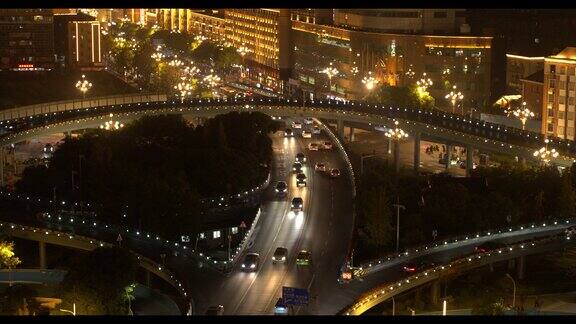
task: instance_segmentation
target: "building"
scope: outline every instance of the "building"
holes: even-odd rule
[[[47,70],[52,69],[55,65],[54,35],[53,22],[53,14],[51,9],[0,9],[0,69],[27,70]]]
[[[543,69],[542,69],[520,80],[522,84],[522,99],[526,104],[529,109],[535,114],[535,119],[542,119],[542,101],[544,94],[544,85],[543,81],[544,77],[544,73]]]
[[[381,83],[400,86],[414,84],[424,73],[435,82],[428,90],[435,99],[438,106],[447,106],[444,97],[454,83],[465,96],[464,107],[478,109],[489,97],[491,46],[491,37],[440,36],[376,33],[293,21],[294,71],[293,78],[300,82],[301,86],[318,98],[334,97],[348,100],[362,98],[369,93],[361,80],[371,72]],[[330,78],[322,71],[331,65],[339,72]]]
[[[550,135],[574,141],[575,115],[576,79],[576,47],[568,47],[559,53],[545,58],[544,63],[542,121],[542,133],[546,135]]]
[[[67,65],[72,68],[88,69],[93,70],[99,70],[105,68],[102,59],[101,30],[100,22],[95,20],[90,21],[70,21],[68,24],[68,31],[67,35],[68,41],[68,46]]]
[[[521,80],[539,71],[543,70],[544,64],[544,57],[532,57],[510,54],[506,54],[506,88],[507,94],[520,94],[523,90]]]
[[[324,25],[333,25],[334,21],[334,9],[315,9],[309,8],[307,9],[291,9],[291,20],[295,21],[299,21],[308,23]]]
[[[64,67],[70,66],[69,57],[70,57],[69,48],[69,23],[76,21],[96,21],[96,18],[81,12],[63,12],[63,13],[54,13],[54,45],[56,58],[58,66],[66,68]]]
[[[334,25],[355,30],[391,33],[445,35],[453,35],[459,32],[461,27],[465,22],[465,10],[461,9],[401,9],[396,8],[392,9],[334,9]]]

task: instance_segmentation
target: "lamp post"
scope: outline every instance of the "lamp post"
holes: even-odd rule
[[[516,290],[516,285],[515,281],[510,274],[507,273],[506,276],[508,278],[512,281],[513,285],[513,298],[512,307],[514,310],[515,306]]]
[[[455,107],[457,103],[458,102],[462,100],[463,100],[464,97],[462,93],[458,91],[457,93],[456,90],[456,85],[454,85],[453,88],[453,90],[444,97],[449,100],[451,100],[450,101],[452,105],[453,109],[452,113],[455,113]]]
[[[174,89],[177,90],[177,94],[181,99],[181,103],[183,103],[186,96],[190,96],[192,92],[191,93],[192,88],[191,83],[187,82],[185,77],[180,78],[182,81],[178,83],[178,84],[174,86]]]
[[[85,98],[85,94],[91,89],[92,85],[92,83],[87,80],[86,81],[85,75],[82,75],[82,79],[77,82],[75,86],[81,92],[83,96],[83,98]]]
[[[555,158],[559,156],[559,154],[555,149],[549,150],[548,151],[548,146],[549,140],[545,138],[545,146],[538,150],[533,153],[533,156],[538,158],[542,161],[543,165],[548,165],[552,158]]]
[[[520,120],[522,124],[522,130],[525,130],[525,126],[526,122],[529,118],[533,118],[535,116],[533,112],[529,109],[526,106],[526,102],[522,102],[522,106],[515,109],[510,108],[507,111],[508,116],[512,115],[519,119],[521,119]]]
[[[370,91],[374,89],[374,88],[379,82],[377,79],[372,76],[372,72],[370,71],[369,71],[367,76],[365,76],[362,80],[362,82],[365,86],[368,91]]]
[[[400,251],[399,250],[399,221],[400,209],[405,209],[405,206],[400,204],[399,203],[399,198],[397,198],[397,203],[392,205],[397,208],[397,221],[396,226],[397,224],[396,242],[396,252]]]
[[[396,172],[400,171],[399,170],[399,146],[400,140],[401,140],[408,137],[408,133],[407,133],[403,130],[397,127],[399,123],[395,120],[395,126],[397,126],[393,129],[389,129],[385,134],[390,140],[395,142],[395,158]]]
[[[113,119],[113,115],[111,112],[110,116],[109,114],[110,120],[105,122],[104,124],[100,125],[100,129],[109,130],[117,130],[124,127],[124,124],[119,122],[120,121],[114,121]]]
[[[421,89],[422,93],[426,91],[428,87],[432,86],[433,84],[432,80],[429,78],[427,78],[427,74],[425,73],[423,73],[423,77],[419,80],[416,82],[417,86]]]
[[[245,65],[244,56],[250,52],[250,49],[245,46],[244,47],[244,44],[238,48],[237,51],[241,56],[242,58],[242,64],[240,67],[241,71],[241,77],[245,76],[244,75],[243,70],[243,66]]]
[[[210,74],[204,77],[203,81],[211,87],[215,87],[221,80],[221,79],[218,75],[212,74],[213,72],[212,68],[210,71]]]
[[[332,77],[336,76],[340,73],[339,72],[334,66],[333,68],[333,63],[331,62],[328,67],[327,67],[320,72],[323,73],[327,75],[329,79],[329,93],[331,90],[331,81]]]

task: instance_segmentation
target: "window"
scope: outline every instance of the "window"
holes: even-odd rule
[[[548,126],[548,132],[552,132],[554,131],[554,127],[552,123],[549,123]]]
[[[554,117],[554,110],[552,109],[548,109],[548,117]]]
[[[575,68],[573,67],[569,67],[568,70],[568,74],[573,76],[574,74],[575,76]]]
[[[569,91],[573,91],[575,90],[575,86],[576,82],[570,82],[568,83]]]
[[[565,89],[566,85],[566,81],[559,81],[559,89]]]
[[[573,137],[574,133],[574,128],[572,127],[567,127],[567,134],[568,136]]]
[[[569,105],[573,106],[574,104],[574,97],[569,97],[568,100]]]
[[[558,119],[564,119],[565,115],[565,112],[563,111],[559,111],[558,114]]]
[[[563,96],[559,96],[559,103],[560,105],[564,105],[566,100],[564,99],[567,99]]]
[[[555,79],[550,79],[549,82],[549,88],[555,88]]]
[[[445,11],[435,11],[434,14],[434,18],[447,18],[447,12]]]
[[[566,66],[561,66],[560,69],[560,74],[566,74]]]
[[[213,238],[215,239],[220,238],[221,234],[219,230],[217,231],[213,231]]]
[[[554,65],[550,65],[550,72],[551,74],[555,74],[556,70],[556,66]]]
[[[234,234],[237,234],[238,232],[238,227],[232,227],[231,231],[233,235]]]

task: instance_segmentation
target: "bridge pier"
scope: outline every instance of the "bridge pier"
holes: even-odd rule
[[[446,149],[445,162],[446,160],[445,170],[448,171],[450,166],[452,150],[452,145],[450,144],[446,144]]]
[[[466,149],[466,177],[470,177],[471,173],[473,169],[473,158],[474,148],[471,146],[467,146]]]
[[[352,142],[354,141],[355,134],[354,133],[354,129],[353,127],[349,127],[349,141]]]
[[[494,272],[494,266],[492,262],[490,263],[489,264],[489,269],[491,273]]]
[[[46,259],[46,243],[42,241],[39,241],[39,268],[41,269],[45,269],[47,268]]]
[[[514,270],[515,266],[515,259],[510,259],[508,262],[508,270]]]
[[[525,271],[525,256],[521,256],[518,258],[517,267],[517,276],[519,280],[523,280]]]
[[[344,123],[342,119],[337,119],[337,135],[342,141],[344,138]]]
[[[433,281],[431,286],[430,288],[431,298],[430,300],[433,305],[437,305],[439,304],[440,296],[440,280],[436,280],[434,281]]]
[[[421,134],[419,132],[415,132],[417,133],[414,133],[414,171],[417,175],[418,174],[420,165],[420,156],[421,146],[420,142],[421,138]]]

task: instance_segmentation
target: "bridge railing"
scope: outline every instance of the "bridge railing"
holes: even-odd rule
[[[441,249],[449,249],[464,244],[472,244],[490,240],[494,240],[508,236],[511,234],[517,234],[522,232],[550,230],[566,228],[576,223],[576,218],[569,218],[567,219],[553,220],[541,222],[533,222],[525,224],[512,226],[502,227],[498,229],[486,230],[471,234],[459,235],[414,247],[406,249],[403,253],[392,253],[380,258],[365,262],[358,266],[354,272],[355,278],[361,278],[381,270],[392,263],[405,262],[418,256],[429,254]]]
[[[428,269],[394,282],[381,285],[373,289],[359,297],[356,302],[346,307],[340,314],[347,315],[359,315],[376,305],[398,294],[409,290],[444,276],[460,271],[477,267],[523,255],[542,252],[542,248],[548,244],[559,243],[567,243],[574,244],[569,236],[561,234],[535,240],[522,242],[495,250],[483,253],[469,255],[449,263],[445,265],[441,265]]]

